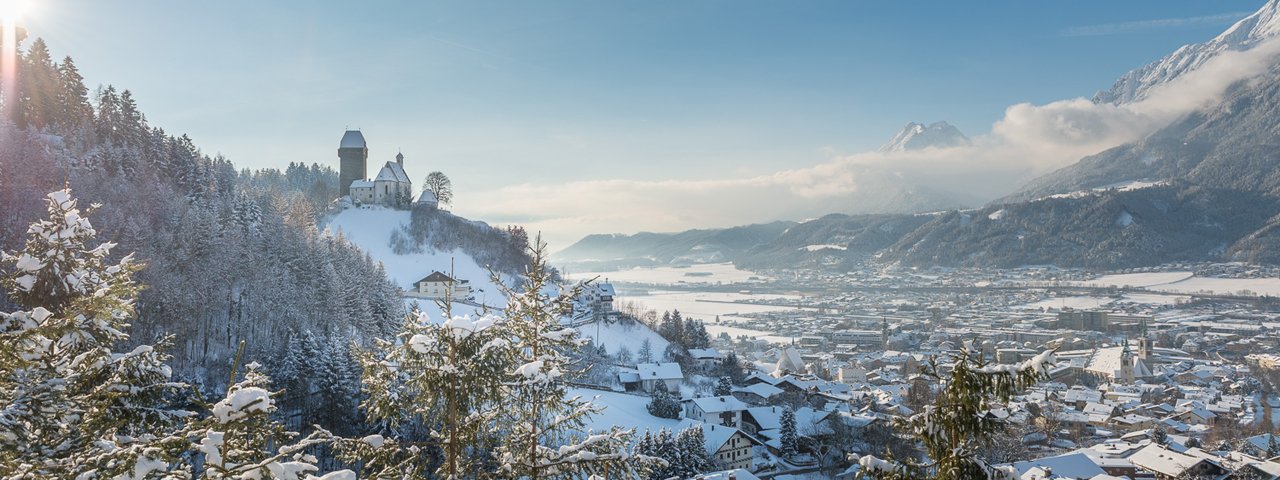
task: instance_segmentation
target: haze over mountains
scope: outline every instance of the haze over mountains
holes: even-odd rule
[[[1205,260],[1280,261],[1273,232],[1280,223],[1280,175],[1276,169],[1280,142],[1280,41],[1280,3],[1273,1],[1208,42],[1185,46],[1163,58],[1125,74],[1111,89],[1098,93],[1093,100],[1064,101],[1040,107],[1014,106],[994,131],[1008,130],[1021,109],[1035,110],[1030,115],[1055,115],[1068,129],[1052,135],[1080,134],[1082,143],[1107,144],[1098,138],[1134,138],[1034,179],[980,209],[921,214],[859,215],[835,214],[796,224],[764,241],[725,238],[754,228],[702,231],[698,234],[645,234],[634,236],[591,236],[559,253],[564,261],[640,258],[659,263],[688,262],[694,250],[718,252],[714,258],[757,267],[806,264],[836,266],[870,259],[914,265],[1001,266],[1053,263],[1062,266],[1118,267]],[[928,126],[912,123],[880,149],[882,153],[973,150],[976,144],[942,121]],[[899,210],[879,204],[880,212],[925,212],[923,196],[935,200],[946,196],[889,182],[878,187],[890,191],[911,191],[916,202]],[[953,201],[932,210],[980,206]],[[707,239],[683,249],[683,243],[694,237]],[[626,243],[626,250],[610,247]],[[880,197],[899,201],[891,194]]]

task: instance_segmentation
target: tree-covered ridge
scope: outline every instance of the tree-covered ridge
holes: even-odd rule
[[[345,346],[394,333],[404,312],[398,288],[386,278],[381,266],[341,237],[324,234],[316,225],[337,192],[336,173],[328,166],[292,164],[285,170],[239,171],[225,158],[203,154],[187,136],[175,136],[148,123],[129,91],[104,86],[90,94],[70,57],[54,63],[43,41],[35,40],[19,58],[17,104],[0,128],[0,246],[11,251],[21,246],[29,223],[43,215],[44,193],[68,185],[87,202],[103,204],[94,214],[103,226],[95,234],[118,245],[114,251],[132,251],[147,267],[136,275],[146,287],[139,295],[131,345],[152,342],[171,334],[174,374],[210,391],[226,389],[228,371],[238,346],[244,342],[243,360],[260,362],[290,388],[281,408],[295,426],[317,423],[340,432],[350,427],[358,387],[358,368]],[[308,349],[305,356],[289,358],[290,344]],[[0,292],[0,307],[14,307],[16,299]]]
[[[147,478],[314,478],[316,458],[305,451],[331,440],[331,435],[320,427],[301,438],[270,417],[276,409],[268,378],[251,363],[243,379],[228,388],[225,396],[210,406],[189,385],[174,378],[167,351],[171,337],[161,338],[158,344],[129,344],[140,286],[132,277],[143,268],[129,254],[114,262],[108,259],[116,244],[96,241],[97,232],[68,189],[47,195],[47,216],[26,229],[26,241],[22,250],[0,254],[5,273],[0,282],[21,310],[0,313],[0,474],[6,478],[142,479]],[[326,476],[331,479],[351,477],[348,471]]]

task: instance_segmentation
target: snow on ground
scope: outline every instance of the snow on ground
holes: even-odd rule
[[[615,354],[620,346],[626,346],[633,356],[639,351],[644,341],[649,340],[655,359],[659,359],[670,343],[646,326],[638,322],[628,325],[617,323],[596,322],[578,327],[578,330],[583,337],[594,339],[597,346],[603,344],[610,355]]]
[[[1152,287],[1152,289],[1164,292],[1185,293],[1211,292],[1215,294],[1238,294],[1246,291],[1253,295],[1259,295],[1280,296],[1280,278],[1245,278],[1241,279],[1227,278],[1193,277],[1178,282]]]
[[[1084,296],[1073,296],[1071,297],[1063,297],[1051,298],[1036,302],[1013,307],[1014,309],[1027,310],[1052,309],[1062,309],[1066,308],[1090,310],[1091,309],[1096,309],[1114,302],[1114,299],[1106,297]]]
[[[1002,219],[1005,213],[1005,209],[1000,209],[988,215],[988,219],[995,221]]]
[[[1175,305],[1189,301],[1191,297],[1182,295],[1146,294],[1138,293],[1124,294],[1123,302],[1158,306],[1165,305]]]
[[[608,272],[595,272],[569,273],[568,278],[575,280],[585,280],[598,277],[602,280],[631,283],[663,285],[735,283],[753,281],[767,278],[760,274],[735,268],[732,263],[721,263],[719,264],[703,264],[686,267],[638,267],[633,269]]]
[[[1122,211],[1118,216],[1116,221],[1116,225],[1122,227],[1126,227],[1131,225],[1135,222],[1131,213],[1127,211]]]
[[[1263,295],[1280,296],[1280,278],[1230,278],[1198,277],[1188,271],[1175,271],[1106,275],[1093,280],[1075,283],[1082,286],[1103,287],[1124,287],[1145,288],[1153,291],[1180,294],[1189,294],[1207,292],[1222,295],[1232,295],[1247,291],[1254,295]]]
[[[801,249],[809,252],[813,252],[823,250],[838,250],[842,251],[847,250],[847,247],[845,246],[830,244],[823,244],[821,245],[809,245],[801,248]]]
[[[737,338],[744,335],[750,338],[754,338],[768,341],[773,343],[788,344],[793,340],[791,337],[780,336],[768,332],[719,324],[706,324],[706,328],[709,334],[714,338],[723,332],[729,334],[731,338]],[[722,317],[723,320],[728,318]]]
[[[635,429],[641,436],[646,429],[656,432],[664,427],[673,431],[680,421],[655,417],[648,413],[647,408],[650,398],[646,396],[581,388],[572,388],[568,390],[570,396],[577,395],[588,401],[594,398],[593,403],[605,409],[600,414],[591,416],[586,428],[598,432],[608,430],[614,426],[630,429]]]
[[[1194,273],[1187,271],[1176,271],[1172,272],[1153,272],[1124,274],[1104,275],[1093,280],[1077,283],[1083,286],[1098,287],[1133,287],[1137,288],[1168,284],[1191,278]]]
[[[390,247],[390,234],[410,222],[410,212],[377,206],[344,209],[324,226],[335,235],[341,232],[348,240],[370,254],[377,261],[382,262],[390,278],[404,289],[411,289],[413,283],[437,270],[448,274],[452,269],[456,278],[470,281],[478,301],[487,294],[497,296],[498,291],[489,280],[488,270],[478,264],[467,254],[459,250],[440,252],[427,251],[421,254],[396,255]]]
[[[622,296],[617,299],[622,303],[634,302],[645,308],[659,312],[679,310],[685,318],[696,318],[710,323],[717,315],[722,316],[795,310],[796,307],[773,305],[763,305],[737,302],[754,301],[768,301],[800,298],[795,296],[752,294],[725,292],[694,292],[652,291],[645,295]]]

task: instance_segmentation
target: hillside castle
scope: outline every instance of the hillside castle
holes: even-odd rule
[[[342,137],[338,150],[340,165],[340,195],[348,196],[355,202],[366,204],[382,204],[399,207],[408,207],[413,197],[412,183],[404,169],[404,157],[402,153],[397,154],[394,161],[387,161],[376,176],[371,179],[367,176],[368,152],[366,140],[359,130],[347,130]],[[435,204],[435,195],[429,191],[425,191],[416,202]]]

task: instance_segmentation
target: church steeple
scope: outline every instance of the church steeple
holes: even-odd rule
[[[402,167],[403,167],[404,161],[404,157],[402,153],[398,152],[395,158],[397,163]]]

